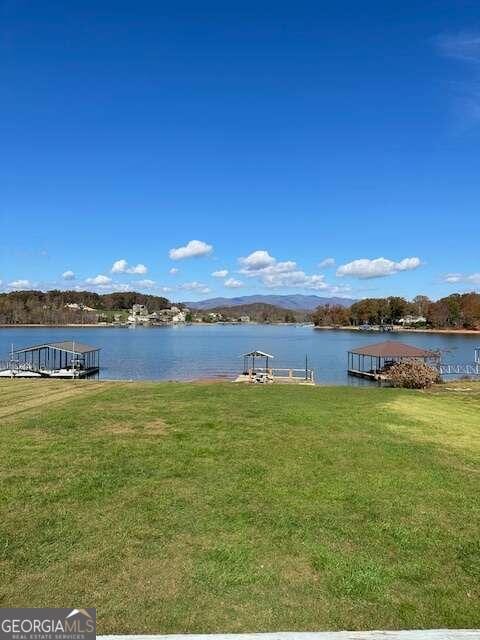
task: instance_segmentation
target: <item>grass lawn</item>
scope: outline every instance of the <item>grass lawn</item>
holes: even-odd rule
[[[95,606],[101,633],[191,632],[480,627],[480,384],[464,383],[422,392],[378,388],[259,386],[222,384],[133,383],[4,380],[0,385],[0,606]]]

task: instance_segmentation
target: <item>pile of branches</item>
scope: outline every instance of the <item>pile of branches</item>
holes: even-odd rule
[[[412,389],[423,389],[431,387],[434,384],[441,382],[439,372],[434,368],[421,361],[412,360],[399,362],[390,367],[388,371],[389,378],[393,386]]]

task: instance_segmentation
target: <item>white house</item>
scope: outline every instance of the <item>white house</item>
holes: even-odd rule
[[[157,312],[150,313],[145,305],[138,304],[134,304],[128,317],[127,320],[128,323],[133,325],[142,324],[150,324],[151,322],[155,322],[158,318]]]
[[[398,323],[404,325],[423,324],[427,322],[427,319],[423,316],[419,316],[407,315],[403,318],[398,319]]]

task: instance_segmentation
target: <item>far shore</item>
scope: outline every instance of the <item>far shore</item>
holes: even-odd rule
[[[473,334],[480,335],[480,330],[468,329],[438,329],[440,328],[435,329],[423,328],[419,329],[409,328],[396,328],[392,331],[384,332],[377,330],[364,330],[359,327],[351,326],[315,326],[314,330],[332,330],[355,331],[360,331],[373,334],[378,333],[416,333],[439,334],[459,334],[463,335],[468,334]]]
[[[112,323],[92,324],[77,324],[73,323],[51,324],[17,323],[19,324],[0,324],[0,328],[8,328],[12,329],[19,328],[111,328],[115,327],[122,328],[129,328],[125,325],[120,325]]]
[[[383,332],[375,330],[370,331],[366,331],[354,326],[314,326],[309,323],[290,323],[280,322],[262,323],[253,321],[248,323],[232,322],[202,323],[184,323],[189,326],[214,326],[219,324],[223,325],[227,324],[236,326],[255,325],[264,324],[268,326],[276,325],[283,326],[293,326],[298,325],[311,326],[314,330],[345,331],[361,331],[374,334]],[[129,329],[130,325],[112,323],[86,324],[77,324],[72,323],[68,324],[0,324],[0,329],[33,328],[118,328]],[[411,328],[399,328],[387,333],[416,333],[437,334],[480,335],[480,330],[468,329],[454,329],[450,328],[446,329],[435,329],[423,328],[419,329]],[[163,323],[163,324],[148,326],[145,328],[155,328],[169,326],[173,326],[179,323]]]

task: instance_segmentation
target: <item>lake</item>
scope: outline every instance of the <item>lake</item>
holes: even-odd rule
[[[316,383],[351,384],[371,384],[366,381],[348,377],[346,373],[347,351],[352,348],[386,340],[396,340],[417,346],[442,350],[444,362],[471,363],[474,358],[474,348],[480,346],[480,336],[451,334],[387,334],[339,330],[316,330],[311,326],[289,325],[242,325],[201,324],[142,328],[74,328],[70,327],[0,328],[0,360],[7,358],[13,343],[18,348],[45,342],[74,340],[101,348],[101,379],[140,379],[185,380],[216,377],[232,378],[241,371],[243,365],[242,354],[256,348],[276,356],[271,366],[301,368],[305,366],[305,355],[308,355],[309,367],[314,368]]]

